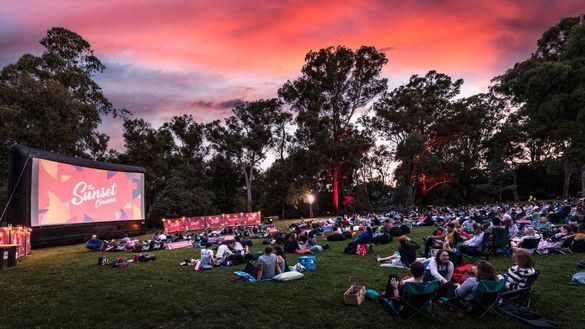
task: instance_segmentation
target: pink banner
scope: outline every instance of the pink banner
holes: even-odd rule
[[[187,241],[182,241],[170,243],[167,244],[167,249],[178,249],[188,247],[192,247],[192,245],[191,241],[185,240]]]
[[[165,232],[171,233],[176,232],[183,231],[184,229],[184,218],[181,218],[177,219],[164,219],[163,222],[165,230]]]
[[[206,219],[206,226],[209,228],[218,228],[224,225],[224,219],[223,215],[218,215],[220,216],[207,216]]]
[[[256,212],[254,213],[246,213],[244,219],[244,223],[247,225],[259,225],[261,222],[261,216],[260,212]]]
[[[244,216],[244,214],[242,213],[237,213],[235,214],[228,214],[224,215],[225,219],[228,226],[236,226],[241,224],[243,220]]]
[[[30,254],[32,248],[31,247],[31,229],[26,229],[25,234],[25,253],[26,255]]]
[[[17,244],[19,245],[17,258],[26,255],[25,248],[25,243],[24,228],[17,227],[13,227],[11,233],[11,244]]]
[[[188,217],[190,218],[186,218],[184,224],[186,232],[187,231],[204,229],[205,225],[205,222],[204,217]]]
[[[0,244],[10,244],[10,229],[7,227],[0,227]]]

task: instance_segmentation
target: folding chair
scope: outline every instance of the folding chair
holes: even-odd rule
[[[489,261],[488,244],[489,238],[491,233],[485,232],[481,243],[481,248],[476,251],[477,252],[466,253],[462,253],[463,257],[468,260],[468,263],[474,263],[482,257],[485,256],[487,261],[488,259]]]
[[[494,256],[497,256],[498,251],[499,252],[505,255],[510,255],[511,253],[510,243],[509,236],[509,232],[507,228],[494,228],[492,232],[493,239],[493,244],[490,248]]]
[[[455,298],[449,299],[447,302],[449,306],[454,308],[468,316],[479,319],[490,313],[500,314],[495,310],[506,284],[507,278],[505,275],[500,281],[484,280],[480,281],[479,284],[474,293],[474,297],[469,305],[463,307],[457,303],[454,303]]]
[[[519,306],[522,306],[524,299],[526,302],[526,308],[530,308],[531,300],[535,293],[534,292],[533,286],[535,282],[538,278],[540,271],[536,269],[536,272],[528,278],[526,284],[526,288],[519,289],[508,291],[502,293],[502,299],[513,303]]]
[[[518,246],[518,248],[526,249],[530,251],[530,253],[534,253],[536,250],[538,246],[540,241],[540,237],[532,237],[528,238],[525,238]]]
[[[433,318],[432,309],[432,300],[436,293],[439,283],[438,279],[424,284],[408,282],[403,285],[401,292],[401,299],[399,304],[397,305],[390,301],[386,300],[386,305],[400,317],[409,320],[419,314],[428,318]]]
[[[550,247],[549,252],[553,253],[557,253],[565,255],[568,253],[573,253],[570,247],[574,241],[575,237],[576,236],[572,235],[567,237],[566,237],[561,246],[557,248],[551,248]]]

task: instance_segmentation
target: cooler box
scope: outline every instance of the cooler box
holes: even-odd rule
[[[302,256],[298,258],[298,263],[299,263],[307,270],[315,270],[316,268],[316,257],[314,256]]]

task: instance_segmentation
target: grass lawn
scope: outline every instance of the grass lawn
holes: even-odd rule
[[[481,320],[459,320],[442,305],[434,305],[434,320],[419,319],[408,321],[400,320],[377,302],[366,302],[358,307],[344,306],[342,295],[351,281],[365,285],[367,289],[382,290],[389,273],[393,272],[403,276],[408,271],[378,267],[371,254],[365,257],[344,255],[342,251],[347,242],[329,242],[332,248],[329,252],[317,255],[317,271],[305,272],[305,279],[286,283],[268,282],[244,285],[232,282],[233,272],[244,266],[196,272],[190,267],[177,266],[185,258],[199,258],[199,249],[188,249],[156,251],[157,261],[117,268],[97,266],[97,258],[103,254],[86,252],[83,245],[67,246],[34,250],[32,254],[23,258],[16,267],[0,272],[0,328],[230,328],[385,328],[396,326],[415,328],[519,328],[527,327],[512,319],[490,315]],[[581,328],[585,315],[585,287],[570,281],[582,254],[535,256],[541,274],[535,285],[536,293],[532,308],[542,315],[560,322],[564,328]],[[511,265],[511,258],[500,257],[492,261],[500,274]],[[396,238],[391,244],[375,247],[375,252],[386,255],[394,251],[398,243]],[[415,228],[411,235],[416,242],[431,232],[431,228]],[[111,257],[132,257],[131,253],[107,253]],[[264,248],[258,239],[252,249],[259,251]],[[296,264],[297,255],[288,255],[289,263]],[[286,227],[291,221],[278,221],[277,225]]]

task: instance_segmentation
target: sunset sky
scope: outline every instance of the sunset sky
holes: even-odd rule
[[[95,79],[115,106],[126,108],[136,117],[143,118],[157,127],[174,116],[189,113],[201,122],[226,117],[235,101],[275,97],[278,89],[283,83],[298,76],[307,51],[343,44],[354,49],[362,45],[374,46],[385,52],[389,60],[383,71],[391,89],[404,84],[412,74],[423,74],[432,69],[465,80],[462,90],[464,96],[486,91],[491,78],[502,73],[516,62],[526,58],[535,50],[536,42],[543,32],[564,17],[585,13],[584,0],[556,1],[548,0],[514,1],[442,1],[436,0],[398,1],[260,1],[256,0],[224,1],[51,0],[3,1],[0,7],[0,67],[15,62],[23,53],[41,54],[42,48],[38,42],[51,27],[62,26],[79,34],[91,44],[97,56],[107,67],[104,73],[97,75]],[[100,129],[113,137],[109,147],[122,148],[121,121],[107,118]]]

